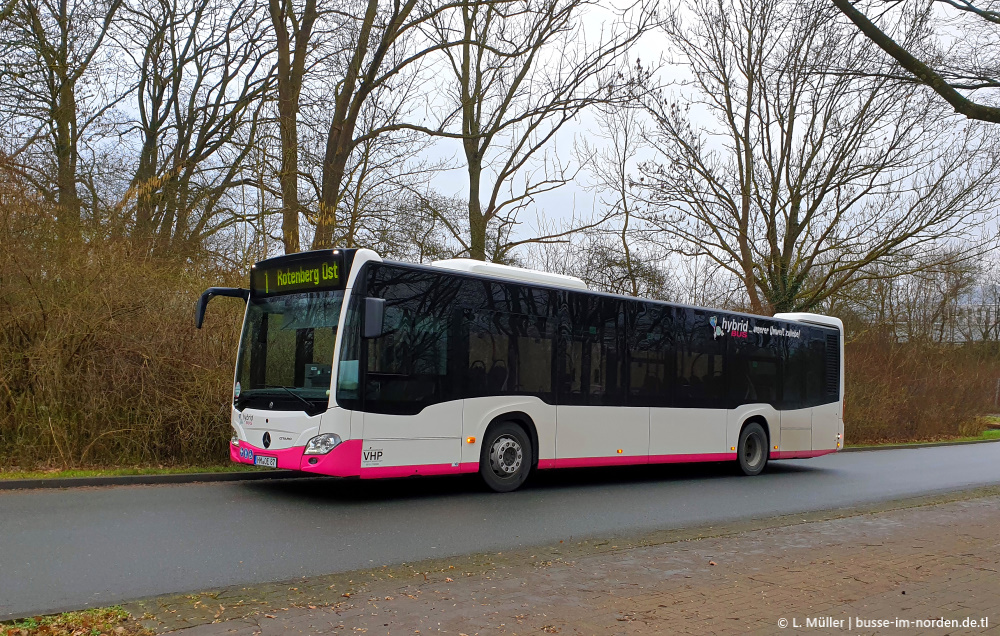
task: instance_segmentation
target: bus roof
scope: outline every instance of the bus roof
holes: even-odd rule
[[[430,266],[440,268],[530,283],[581,290],[590,290],[585,282],[577,277],[499,264],[464,258],[454,258],[452,259],[433,261]]]

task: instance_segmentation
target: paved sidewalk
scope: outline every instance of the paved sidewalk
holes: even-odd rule
[[[626,547],[604,542],[553,548],[511,557],[496,555],[457,562],[453,568],[442,562],[426,573],[403,567],[388,575],[324,584],[327,605],[308,584],[286,587],[292,601],[270,610],[255,610],[245,617],[181,630],[183,636],[218,636],[291,633],[312,634],[639,634],[846,633],[851,619],[852,634],[1000,634],[1000,496],[987,497],[811,522],[788,518],[786,526],[744,531],[723,536]],[[988,621],[988,628],[920,627],[916,620],[942,619]],[[202,607],[220,606],[220,621],[231,615],[236,596],[199,598]],[[843,620],[843,628],[805,628],[809,618]],[[889,627],[860,627],[853,623],[857,620],[887,620]],[[779,628],[779,619],[790,621],[787,629]],[[912,622],[897,628],[896,618]]]

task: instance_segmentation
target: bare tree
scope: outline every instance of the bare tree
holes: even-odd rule
[[[80,103],[81,84],[85,82],[100,54],[109,29],[123,0],[78,1],[74,0],[19,0],[3,4],[5,19],[0,21],[0,101],[17,118],[29,120],[26,144],[30,145],[40,138],[47,140],[53,160],[51,175],[43,173],[31,180],[58,204],[62,231],[68,237],[80,232],[81,201],[77,190],[81,140],[86,132],[116,101],[111,97],[86,105]],[[101,94],[104,87],[91,81],[90,91]],[[25,166],[27,172],[38,171],[40,166]]]
[[[293,0],[268,0],[268,9],[276,41],[276,73],[278,120],[280,135],[280,166],[278,174],[282,197],[282,237],[285,253],[299,252],[299,217],[301,210],[298,193],[299,159],[297,123],[307,59],[310,50],[313,28],[318,17],[317,0],[306,0],[298,13]]]
[[[699,0],[690,6],[693,23],[689,26],[676,14],[664,23],[664,32],[692,75],[688,97],[650,101],[649,110],[657,125],[650,141],[660,155],[643,165],[642,181],[650,207],[646,219],[661,231],[662,241],[687,256],[705,256],[741,280],[751,309],[760,313],[813,309],[854,280],[907,273],[932,254],[955,254],[937,249],[939,241],[968,237],[984,216],[996,213],[1000,156],[992,132],[971,124],[960,129],[920,97],[919,86],[878,75],[862,77],[827,70],[863,66],[872,45],[853,39],[832,17],[832,7],[775,0],[750,0],[735,6],[723,0]],[[962,257],[973,258],[984,244],[971,242]],[[714,124],[703,131],[696,124],[708,116]]]
[[[652,243],[644,240],[642,223],[635,213],[642,205],[637,184],[633,184],[633,175],[638,169],[639,154],[644,150],[644,141],[647,134],[640,109],[628,106],[602,109],[591,139],[580,142],[580,151],[585,157],[584,161],[594,180],[590,187],[595,191],[597,203],[604,211],[605,222],[592,230],[591,234],[602,233],[612,235],[604,238],[603,244],[609,255],[617,253],[619,257],[611,259],[609,271],[621,272],[614,277],[620,280],[614,290],[635,296],[644,295],[642,281],[652,281],[649,273],[642,275],[643,270],[649,272],[652,263],[665,261],[665,254],[638,254],[640,247],[648,247]]]
[[[832,0],[834,5],[867,37],[894,60],[908,77],[930,88],[952,106],[955,112],[970,118],[1000,124],[1000,106],[996,106],[995,89],[1000,89],[1000,58],[996,45],[1000,35],[1000,12],[992,0],[931,0],[927,2],[908,2]],[[877,14],[877,18],[869,19],[868,12]],[[889,23],[887,27],[880,27],[877,22]],[[943,41],[950,41],[955,44],[946,46]],[[892,29],[899,34],[893,38]]]
[[[12,15],[18,0],[5,0],[0,6],[0,22],[2,22]]]
[[[344,23],[342,28],[350,37],[346,62],[341,79],[336,84],[333,106],[326,137],[321,188],[316,227],[312,245],[314,249],[333,246],[338,210],[344,195],[344,179],[351,156],[359,145],[374,137],[401,128],[397,122],[358,132],[358,123],[366,105],[376,91],[398,81],[406,83],[408,79],[399,80],[400,74],[411,71],[426,55],[452,44],[417,46],[418,27],[435,16],[456,6],[453,2],[431,3],[418,0],[366,1],[356,0],[356,6],[344,7],[343,13],[352,19]]]
[[[124,54],[129,55],[138,78],[134,106],[139,118],[132,124],[140,140],[137,164],[125,199],[119,204],[123,213],[134,208],[132,235],[158,250],[184,250],[197,245],[206,237],[239,220],[243,210],[227,210],[227,197],[232,189],[246,182],[245,164],[256,143],[270,81],[263,44],[265,25],[257,18],[258,6],[251,0],[135,0],[123,14],[123,26],[114,34]]]
[[[425,90],[418,72],[377,87],[363,105],[356,124],[357,139],[344,167],[335,224],[330,243],[348,247],[368,247],[382,251],[389,249],[376,241],[377,236],[387,237],[393,234],[384,230],[397,221],[401,202],[412,197],[421,198],[428,192],[430,180],[449,165],[448,160],[433,160],[426,153],[433,140],[425,134],[406,128],[395,128],[400,122],[415,117]],[[325,87],[313,80],[304,99],[300,125],[300,178],[305,186],[301,194],[303,203],[311,210],[303,216],[307,223],[317,223],[316,204],[322,200],[328,125],[334,115],[336,87]]]
[[[497,223],[499,236],[510,235],[520,211],[532,203],[537,195],[557,188],[573,178],[577,171],[554,153],[547,153],[560,129],[590,106],[626,99],[633,78],[622,75],[622,62],[633,43],[653,25],[654,5],[641,2],[632,7],[604,31],[594,45],[588,43],[581,19],[591,3],[587,0],[514,0],[496,3],[464,3],[456,11],[438,14],[433,24],[438,43],[459,41],[461,46],[444,48],[454,80],[451,92],[454,106],[449,109],[461,126],[460,132],[448,132],[448,119],[442,122],[437,134],[461,139],[469,178],[468,238],[457,236],[473,259],[486,259],[488,226]],[[524,240],[499,242],[489,257],[500,261]],[[530,240],[557,240],[566,235],[560,234]]]

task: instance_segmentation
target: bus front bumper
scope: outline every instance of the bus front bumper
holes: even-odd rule
[[[300,471],[308,473],[344,477],[360,476],[361,452],[362,440],[346,440],[325,455],[304,455],[304,446],[298,446],[282,449],[267,449],[259,448],[241,440],[239,445],[230,444],[230,457],[232,462],[257,466]]]

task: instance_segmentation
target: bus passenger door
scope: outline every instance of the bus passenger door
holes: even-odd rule
[[[557,408],[556,454],[561,464],[578,465],[646,463],[649,451],[649,407],[626,407],[623,304],[620,300],[570,293],[561,327],[559,401]],[[597,461],[573,461],[588,459]]]

